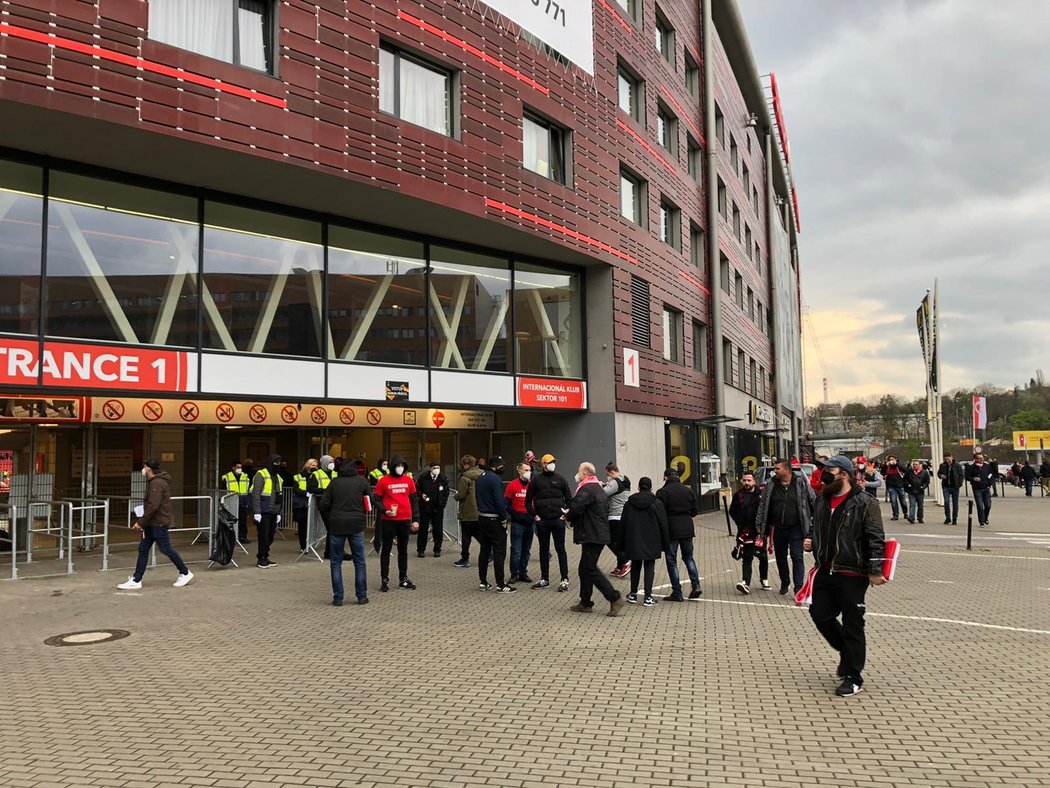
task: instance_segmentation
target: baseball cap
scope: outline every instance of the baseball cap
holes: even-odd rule
[[[863,456],[861,456],[857,458],[856,462],[859,464],[867,464],[868,462],[867,458]]]
[[[548,464],[556,461],[556,457],[549,453],[543,455],[541,459],[542,464]]]
[[[501,455],[493,455],[488,460],[488,468],[492,469],[500,467],[506,465]]]
[[[524,457],[526,461],[531,461],[535,459],[535,455],[531,450],[527,450],[525,453]]]
[[[847,472],[852,472],[854,468],[852,461],[847,457],[843,455],[836,455],[822,460],[818,459],[815,463],[819,466],[830,467],[835,467]]]
[[[145,461],[144,466],[149,468],[155,472],[160,470],[161,466],[159,462],[155,459],[149,459]]]

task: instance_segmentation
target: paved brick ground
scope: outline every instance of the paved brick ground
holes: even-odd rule
[[[277,543],[277,569],[203,570],[189,587],[174,590],[171,565],[149,572],[141,595],[115,592],[122,574],[93,572],[0,584],[0,660],[6,677],[0,699],[0,729],[6,732],[0,786],[282,786],[814,785],[931,786],[1050,785],[1046,744],[1050,730],[1050,549],[1027,541],[997,543],[968,555],[952,539],[928,546],[908,536],[898,581],[869,593],[870,663],[865,692],[850,700],[833,697],[835,660],[804,613],[771,592],[736,595],[737,571],[720,514],[699,519],[702,601],[628,609],[621,619],[569,613],[574,597],[551,589],[500,596],[476,591],[476,572],[452,568],[453,555],[410,562],[419,591],[378,594],[377,560],[369,559],[372,605],[331,608],[326,564],[291,562],[293,542]],[[1048,509],[1031,500],[1002,506],[992,525],[1003,532],[1047,532]],[[49,635],[93,628],[128,628],[130,638],[101,645],[58,649],[42,644]],[[953,533],[937,524],[929,533]]]

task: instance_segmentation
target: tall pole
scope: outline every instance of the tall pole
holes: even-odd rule
[[[706,156],[708,265],[709,283],[709,306],[712,340],[712,374],[713,406],[714,414],[719,417],[725,416],[725,378],[722,323],[718,197],[717,146],[715,114],[714,59],[713,38],[714,34],[712,0],[702,0],[702,26],[703,72],[705,115],[704,129],[707,134]],[[715,427],[717,455],[722,459],[722,471],[735,473],[736,469],[728,455],[726,425],[720,417]]]
[[[936,446],[931,449],[935,452],[931,458],[931,464],[939,461],[943,455],[943,441],[942,404],[940,392],[941,383],[939,341],[941,328],[938,311],[938,282],[936,278],[934,284],[932,311],[932,322],[933,334],[932,338],[933,352],[933,389],[932,393],[934,398]],[[943,505],[943,493],[940,485],[933,485],[935,501],[939,505]]]

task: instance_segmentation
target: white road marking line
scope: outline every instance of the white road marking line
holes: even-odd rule
[[[1025,560],[1050,561],[1050,557],[1013,556],[1007,555],[996,555],[978,554],[963,552],[943,552],[920,550],[916,550],[907,552],[907,555],[933,555],[952,556],[972,558],[976,557],[980,558],[1003,559]],[[918,547],[913,544],[912,547]]]
[[[941,623],[1023,633],[1050,635],[1050,630],[1042,630],[1029,628],[1015,627],[943,618],[867,612],[867,616],[937,623]],[[770,603],[761,603],[732,600],[704,599],[687,600],[687,601],[709,603],[782,608],[782,609],[805,610],[801,606]]]
[[[937,580],[931,580],[927,582],[938,584],[955,584],[955,581]]]

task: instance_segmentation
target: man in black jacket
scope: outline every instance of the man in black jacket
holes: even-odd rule
[[[664,597],[664,601],[677,602],[684,601],[677,559],[678,550],[681,550],[682,558],[688,572],[692,587],[689,599],[698,599],[701,595],[700,579],[694,556],[693,540],[695,533],[694,518],[698,512],[696,499],[691,489],[682,484],[677,470],[672,467],[664,471],[664,485],[656,494],[666,510],[669,529],[670,545],[665,557],[670,581],[672,586],[672,593]]]
[[[996,482],[996,478],[992,465],[986,462],[983,453],[974,453],[974,462],[967,466],[965,477],[970,482],[978,517],[980,527],[987,527],[992,504],[991,500]]]
[[[610,544],[610,531],[608,519],[608,497],[601,482],[596,477],[595,467],[590,462],[582,462],[579,467],[577,477],[578,485],[575,496],[569,501],[566,519],[573,525],[573,543],[581,545],[581,555],[578,571],[580,579],[580,601],[569,609],[575,612],[589,613],[593,608],[592,592],[595,586],[610,603],[608,617],[615,617],[619,615],[626,600],[614,589],[606,576],[598,569],[598,560],[605,545]]]
[[[429,472],[422,473],[416,483],[420,511],[419,528],[417,539],[417,552],[419,559],[424,557],[428,540],[428,531],[433,528],[434,557],[440,557],[444,534],[443,527],[444,512],[450,493],[448,478],[443,473],[439,461],[429,462]]]
[[[905,491],[905,470],[899,466],[898,457],[890,455],[887,459],[882,471],[883,477],[886,485],[892,512],[891,520],[895,521],[899,519],[900,512],[903,511],[905,518],[908,518],[909,505],[907,495]]]
[[[905,479],[906,490],[910,501],[907,519],[910,523],[924,524],[924,502],[926,491],[930,482],[930,473],[924,468],[919,460],[914,460],[906,472]]]
[[[763,490],[756,522],[762,537],[767,543],[772,539],[779,577],[781,581],[779,594],[787,595],[792,582],[796,593],[802,588],[806,573],[803,556],[803,537],[811,525],[812,506],[815,498],[813,489],[800,472],[793,469],[789,460],[780,460],[775,465],[775,476],[769,479]],[[788,558],[790,551],[791,567],[789,571]]]
[[[957,524],[959,501],[959,490],[964,483],[962,467],[954,460],[951,453],[944,453],[944,460],[938,469],[937,475],[941,482],[944,499],[945,520],[944,524]]]
[[[804,550],[813,552],[818,569],[814,579],[810,614],[818,630],[840,655],[837,677],[842,681],[835,694],[844,697],[858,694],[863,686],[862,672],[866,662],[866,638],[864,625],[865,597],[868,587],[885,583],[882,566],[885,538],[878,501],[860,487],[854,478],[852,463],[848,457],[839,455],[820,462],[823,487],[803,544]]]
[[[737,526],[736,549],[742,561],[742,581],[735,586],[740,593],[749,595],[752,576],[752,565],[754,558],[758,557],[761,588],[769,591],[771,587],[768,581],[768,556],[765,544],[758,532],[756,525],[760,496],[755,487],[755,479],[752,472],[746,470],[741,477],[742,488],[733,496],[733,501],[729,509],[729,514]]]
[[[541,575],[540,580],[531,586],[534,590],[549,587],[550,545],[552,538],[558,558],[561,582],[558,590],[564,592],[569,589],[567,554],[565,548],[565,531],[566,525],[563,515],[572,496],[566,479],[556,472],[556,457],[546,453],[542,458],[543,473],[531,478],[525,501],[526,510],[534,519],[538,538]]]
[[[1025,489],[1025,495],[1030,498],[1033,493],[1034,485],[1037,475],[1035,469],[1031,466],[1030,462],[1026,459],[1020,470],[1020,478],[1024,485]]]
[[[366,479],[359,475],[354,463],[344,463],[340,475],[332,479],[321,495],[318,505],[319,510],[327,515],[330,564],[334,606],[342,606],[344,594],[342,567],[345,545],[348,541],[355,570],[355,592],[359,604],[368,604],[364,534],[366,518],[365,500],[371,492]]]

